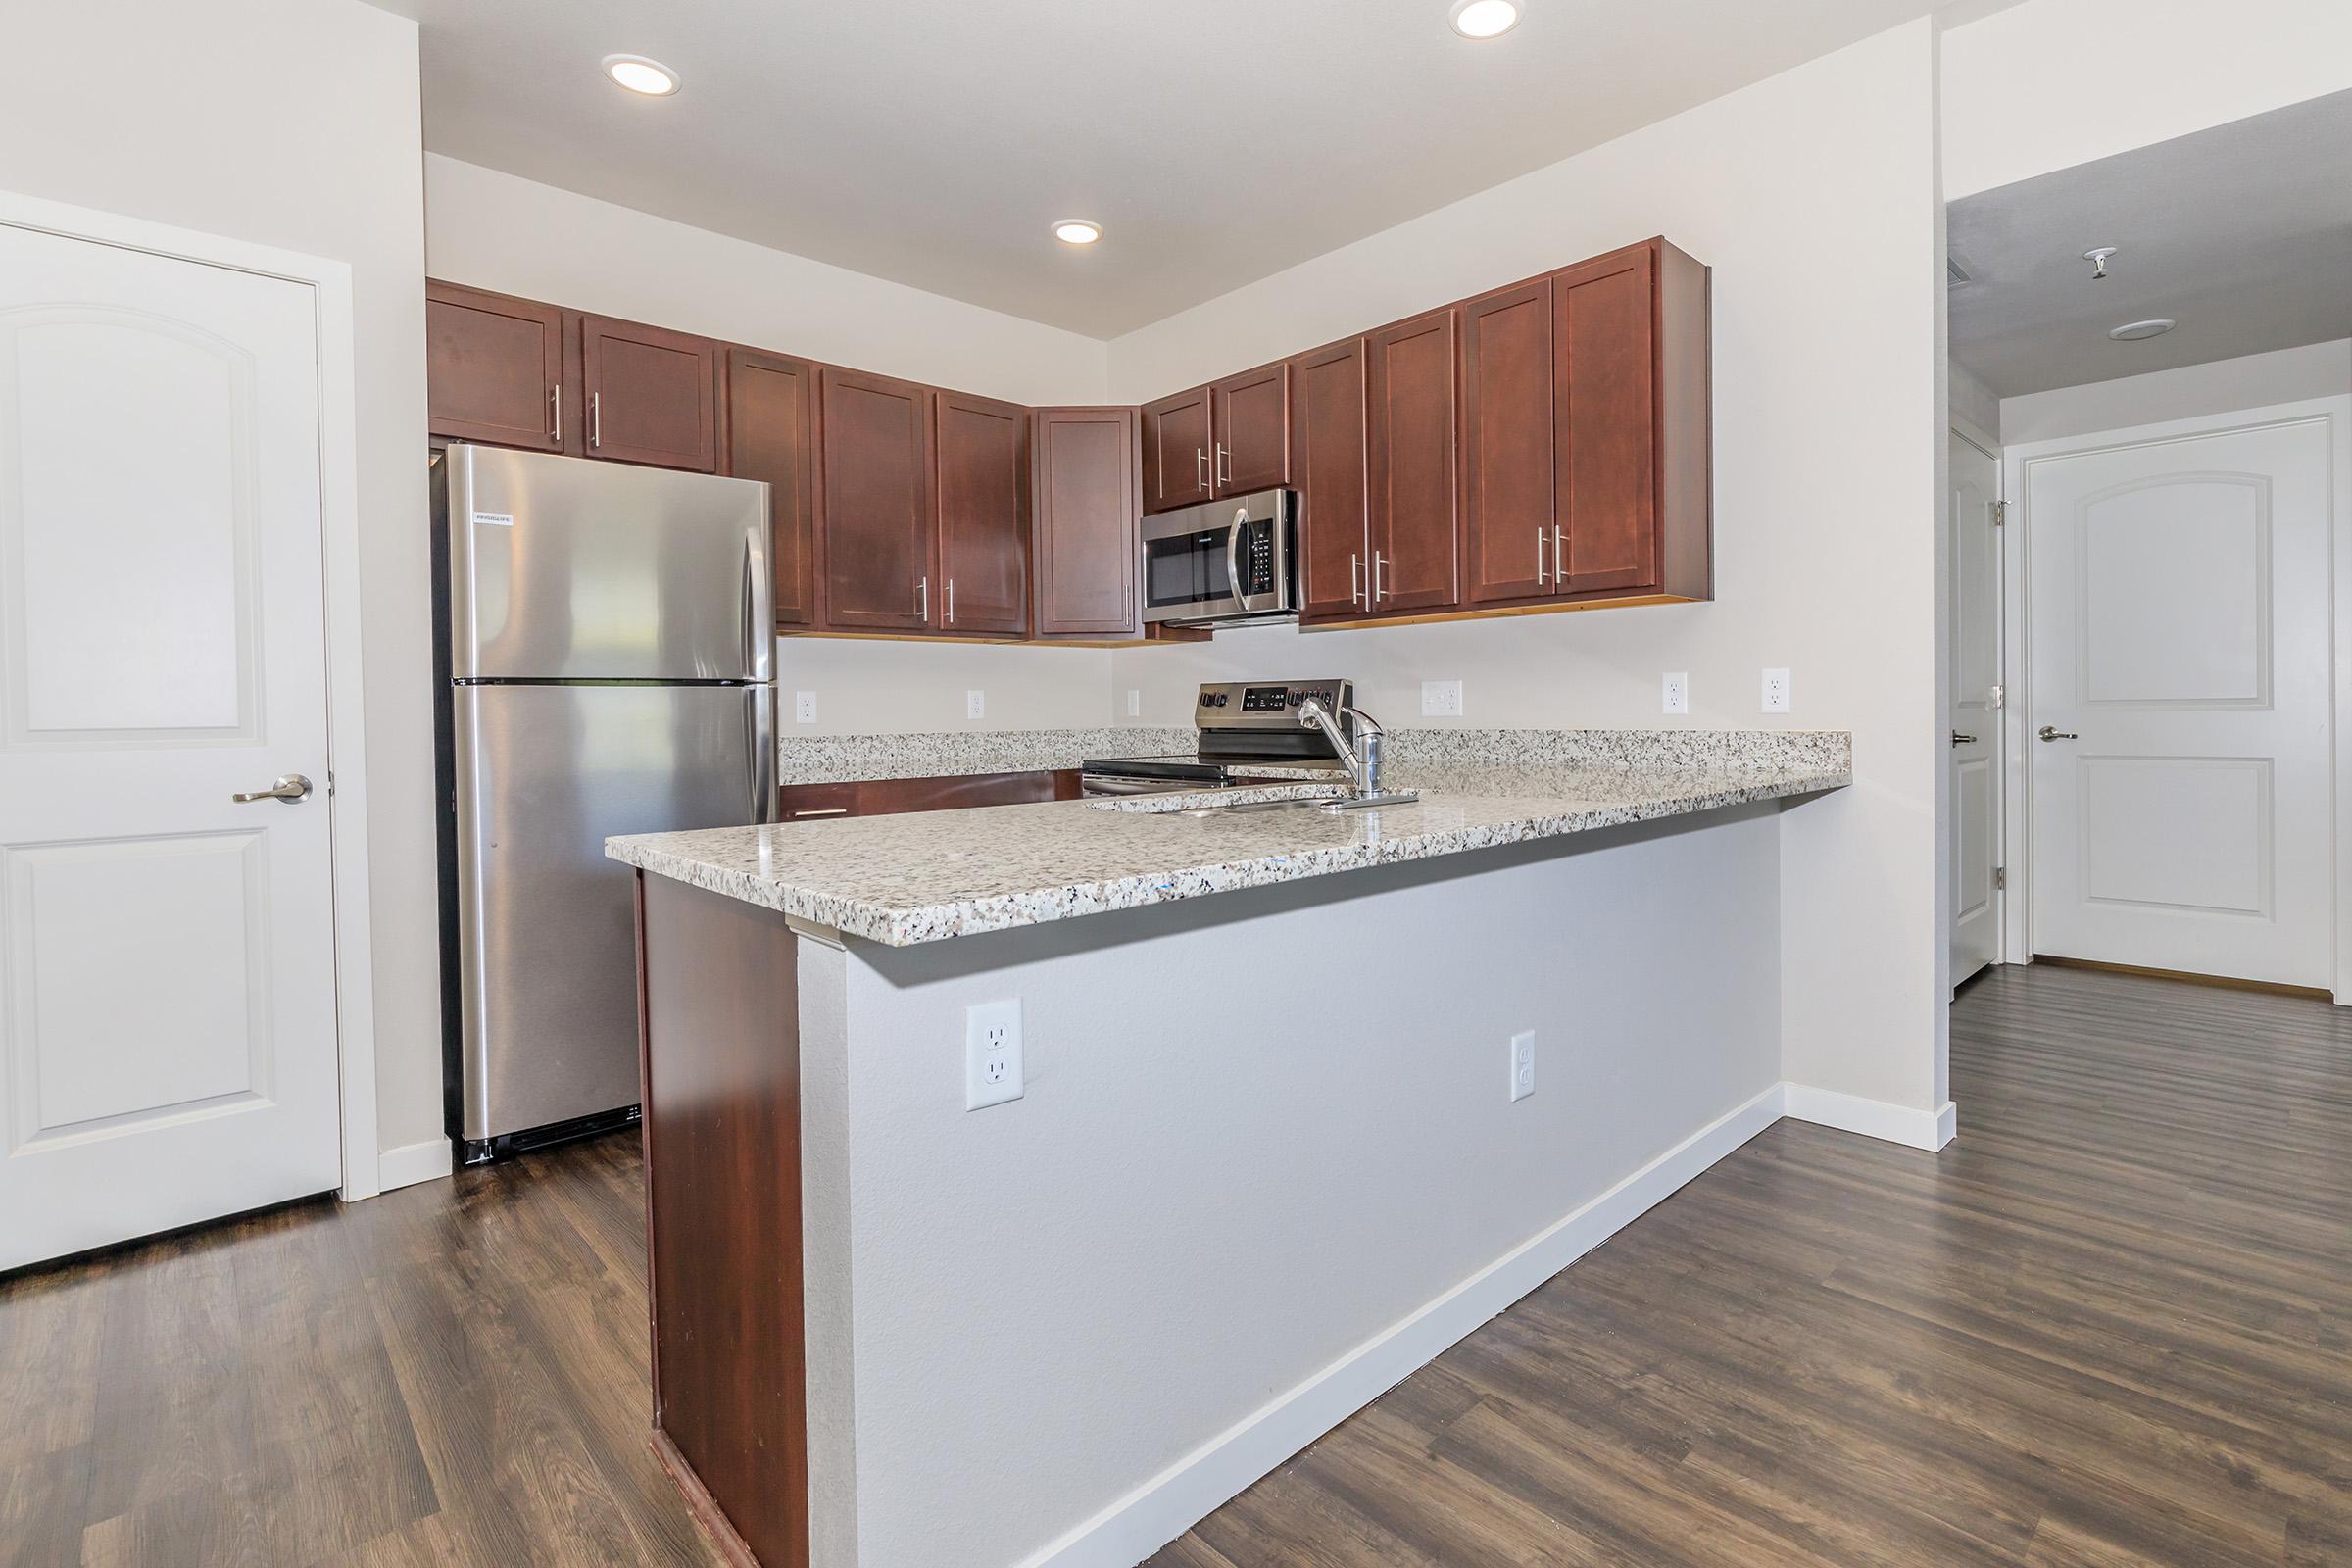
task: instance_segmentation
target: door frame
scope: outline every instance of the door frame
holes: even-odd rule
[[[2008,935],[2013,892],[2018,887],[2009,841],[2009,826],[2014,814],[2008,784],[2008,760],[2012,752],[2007,731],[2013,693],[2018,689],[2012,679],[2010,634],[2013,601],[2007,585],[2009,529],[2009,512],[2002,511],[1998,524],[2000,557],[1995,587],[1995,630],[2001,698],[1994,708],[1996,723],[1989,740],[1996,786],[1993,803],[1996,866],[2004,872],[1992,892],[1995,950],[1989,968],[2017,961],[2011,955]],[[1949,414],[1948,430],[1991,461],[1995,468],[1996,504],[2006,506],[2011,480],[2006,452],[1997,439],[1955,411]],[[1958,587],[1947,582],[1947,612],[1957,612]],[[1948,719],[1952,693],[1946,690],[1946,715]],[[1951,808],[1956,814],[1959,803],[1955,792]],[[1948,778],[1950,763],[1948,752],[1943,756]]]
[[[2026,726],[2031,710],[2030,612],[2031,473],[2043,461],[2318,420],[2328,425],[2330,462],[2329,579],[2330,760],[2332,997],[2338,1005],[2352,1005],[2352,906],[2346,900],[2352,874],[2352,397],[2338,394],[2015,445],[2002,450],[2003,495],[2009,501],[2003,538],[2004,663],[2008,676],[2002,723],[2004,852],[2011,872],[2002,932],[2007,962],[2030,962],[2033,949],[2033,800]]]
[[[351,271],[348,263],[0,190],[0,224],[291,281],[311,288],[317,336],[322,597],[326,651],[327,766],[324,806],[328,809],[342,1179],[338,1194],[345,1201],[373,1197],[382,1190],[373,1022],[367,780],[364,739],[356,419],[356,358]]]

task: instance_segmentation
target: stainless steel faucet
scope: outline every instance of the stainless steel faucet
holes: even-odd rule
[[[1385,792],[1379,788],[1386,732],[1378,722],[1360,709],[1348,705],[1343,710],[1356,718],[1359,728],[1352,746],[1329,710],[1318,699],[1310,698],[1301,705],[1298,714],[1300,725],[1320,730],[1346,764],[1349,778],[1349,795],[1325,805],[1324,809],[1339,810],[1416,801],[1418,791]]]

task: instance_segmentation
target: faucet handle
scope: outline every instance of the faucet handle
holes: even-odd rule
[[[1355,750],[1357,760],[1357,787],[1362,794],[1374,794],[1379,792],[1386,732],[1375,726],[1371,730],[1359,732],[1355,740]]]

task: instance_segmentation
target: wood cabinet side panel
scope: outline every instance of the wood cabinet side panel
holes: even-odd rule
[[[657,1428],[742,1543],[768,1568],[800,1568],[808,1554],[808,1443],[803,1262],[797,941],[780,915],[671,880],[639,873],[639,947],[648,1236]]]
[[[1665,240],[1659,239],[1658,322],[1659,361],[1658,450],[1661,592],[1687,599],[1712,599],[1711,270]]]

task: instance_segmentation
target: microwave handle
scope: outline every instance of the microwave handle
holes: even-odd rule
[[[1229,573],[1229,584],[1234,597],[1243,612],[1248,612],[1256,610],[1244,586],[1239,564],[1239,548],[1243,531],[1248,526],[1249,520],[1247,508],[1239,508],[1229,528],[1226,551]]]

